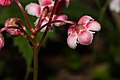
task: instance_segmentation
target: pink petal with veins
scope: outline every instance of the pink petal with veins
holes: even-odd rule
[[[81,17],[78,22],[78,24],[85,24],[89,22],[91,20],[93,20],[93,18],[89,16],[85,15],[86,16]]]
[[[76,32],[72,33],[74,34],[69,35],[67,39],[67,43],[70,48],[75,49],[77,46],[77,39],[78,37]]]
[[[55,23],[55,26],[60,26],[65,24],[64,20],[65,22],[68,18],[67,15],[64,14],[60,15],[55,16],[55,18],[53,19],[58,20],[60,20],[64,22],[59,22]]]
[[[83,45],[88,45],[92,43],[93,38],[93,34],[89,31],[85,30],[87,31],[81,31],[80,35],[79,33],[78,36],[78,42]]]
[[[94,31],[100,31],[101,27],[99,23],[96,21],[91,21],[86,25],[89,30]]]
[[[35,3],[31,3],[29,4],[25,7],[25,8],[28,14],[38,17],[40,16],[41,12],[41,10],[40,5],[39,5]]]
[[[53,0],[39,0],[39,4],[42,6],[47,6],[53,4]]]

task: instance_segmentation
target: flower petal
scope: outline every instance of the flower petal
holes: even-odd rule
[[[96,21],[90,21],[87,25],[88,30],[95,31],[100,31],[101,27],[99,23]]]
[[[68,36],[67,41],[68,46],[73,49],[75,49],[77,46],[77,37],[78,39],[77,34],[76,32]]]
[[[63,14],[61,15],[57,15],[53,18],[56,20],[60,20],[64,22],[59,22],[55,23],[55,26],[60,26],[65,24],[64,20],[65,22],[68,18],[67,15]]]
[[[91,20],[93,20],[93,18],[89,16],[85,15],[86,16],[81,17],[78,22],[78,24],[85,24],[89,22]]]
[[[47,24],[49,20],[48,20],[45,18],[42,23],[41,27],[46,24]],[[44,32],[45,32],[45,31],[47,27],[48,26],[46,26],[39,31]],[[39,17],[34,23],[35,27],[38,23]],[[49,28],[49,32],[52,32],[54,30],[50,29]],[[53,24],[50,25],[53,26]]]
[[[78,36],[78,42],[83,45],[88,45],[92,43],[93,38],[93,34],[89,31],[85,30],[86,31],[81,31],[80,35],[79,33]]]
[[[39,4],[42,6],[47,6],[53,4],[53,0],[39,0]]]
[[[28,4],[25,8],[28,13],[29,14],[34,16],[39,17],[41,13],[41,10],[40,5],[39,5],[35,3],[32,3]]]
[[[72,34],[74,31],[75,25],[73,25],[69,27],[68,31],[68,35]]]

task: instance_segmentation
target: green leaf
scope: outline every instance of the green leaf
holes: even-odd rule
[[[21,36],[14,38],[14,42],[15,46],[18,46],[20,51],[22,54],[26,61],[28,66],[30,66],[32,62],[33,54],[32,53],[32,49],[27,40],[25,39]]]

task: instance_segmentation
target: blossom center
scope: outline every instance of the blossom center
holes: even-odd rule
[[[86,28],[84,23],[80,24],[78,24],[76,28],[76,32],[78,33],[82,30],[85,30]]]

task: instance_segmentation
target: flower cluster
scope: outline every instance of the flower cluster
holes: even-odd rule
[[[4,38],[2,34],[3,31],[5,31],[14,36],[18,36],[21,35],[23,36],[30,41],[33,40],[34,43],[35,41],[35,39],[34,39],[39,31],[41,31],[45,33],[47,30],[50,31],[52,30],[53,26],[54,25],[58,27],[67,24],[65,23],[71,24],[71,25],[68,30],[68,35],[67,42],[69,47],[73,49],[75,49],[77,45],[77,43],[80,44],[84,45],[88,45],[92,43],[93,37],[93,33],[94,35],[95,31],[99,31],[101,28],[100,24],[91,17],[86,15],[80,18],[78,22],[79,23],[77,23],[73,21],[69,21],[67,15],[61,13],[64,8],[67,8],[71,0],[38,0],[38,3],[40,4],[35,3],[31,3],[26,6],[25,9],[29,15],[31,15],[37,17],[37,20],[34,22],[35,26],[35,30],[30,24],[29,19],[28,19],[26,14],[19,1],[20,0],[0,0],[0,5],[4,6],[8,6],[9,5],[14,1],[17,3],[21,10],[25,18],[32,33],[29,37],[29,35],[26,29],[26,28],[19,18],[8,18],[5,23],[5,27],[0,30],[0,47],[1,49],[4,45]],[[41,43],[42,42],[38,42],[37,44]]]
[[[48,22],[50,18],[50,16],[52,12],[52,10],[54,6],[55,1],[51,0],[38,0],[39,4],[33,3],[28,4],[25,8],[28,14],[35,16],[38,18],[35,22],[35,25],[37,25],[39,21],[40,16],[43,15],[45,16],[42,16],[42,18],[43,20],[41,25],[43,25],[47,23],[48,23]],[[57,11],[53,14],[52,19],[53,21],[60,20],[62,20],[63,22],[60,22],[53,24],[56,26],[60,26],[66,23],[64,23],[65,20],[66,21],[68,19],[67,15],[59,13],[62,11]],[[58,0],[58,3],[57,10],[60,10],[60,6],[62,7],[64,6],[61,6],[61,4],[59,6],[59,3],[63,3],[65,2],[67,4],[65,4],[66,6],[69,2],[69,0]],[[46,28],[45,26],[41,31],[44,32]]]

